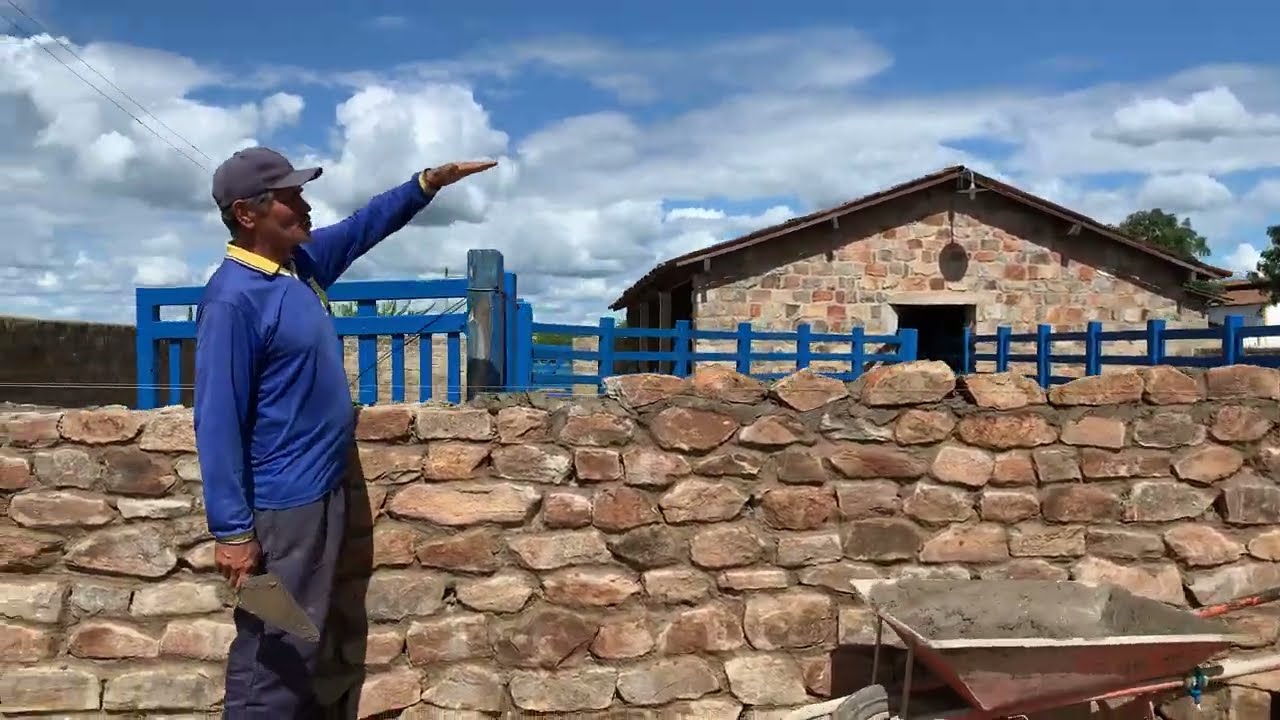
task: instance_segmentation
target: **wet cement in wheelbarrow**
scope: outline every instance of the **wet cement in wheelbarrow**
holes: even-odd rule
[[[1058,640],[1072,638],[1092,639],[1122,636],[1212,634],[1227,632],[1219,621],[1207,620],[1114,587],[1090,587],[1079,583],[1029,580],[989,581],[905,580],[876,586],[869,595],[872,605],[902,621],[928,640],[1045,638]]]

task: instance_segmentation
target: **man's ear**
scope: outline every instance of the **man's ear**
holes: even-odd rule
[[[255,226],[258,214],[253,204],[238,199],[232,206],[232,211],[234,216],[241,227],[247,230],[252,230]]]

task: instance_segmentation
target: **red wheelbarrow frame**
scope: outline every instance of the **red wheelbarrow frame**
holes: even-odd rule
[[[1227,634],[1127,636],[1101,639],[1057,640],[1029,638],[1002,640],[928,640],[898,619],[873,607],[876,619],[876,632],[870,685],[877,684],[885,623],[890,624],[907,649],[903,686],[895,718],[909,718],[913,668],[918,658],[937,678],[961,696],[971,706],[920,717],[941,720],[991,720],[1014,717],[1090,703],[1124,704],[1139,698],[1159,696],[1172,691],[1182,691],[1198,699],[1209,683],[1280,669],[1280,652],[1246,659],[1227,658],[1216,662],[1204,662],[1239,638]],[[1002,688],[998,681],[985,684],[980,695],[970,688],[974,674],[990,662],[1017,663],[1023,672],[1030,666],[1042,666],[1058,672],[1062,690],[1021,704],[1010,692],[1017,687]],[[1149,673],[1141,682],[1103,691],[1099,686],[1116,687],[1093,679],[1094,688],[1078,685],[1072,690],[1072,675],[1054,655],[1073,647],[1085,660],[1093,663],[1104,662],[1114,677],[1131,677],[1133,667],[1144,667]],[[1189,612],[1201,618],[1211,618],[1280,599],[1280,586]],[[847,697],[843,697],[797,709],[785,717],[789,720],[805,720],[830,716]],[[857,593],[867,599],[869,588],[891,580],[854,581]],[[957,670],[955,660],[942,657],[947,650],[964,650],[966,667]],[[960,677],[961,669],[969,673],[970,683]],[[1098,666],[1090,665],[1096,676]]]

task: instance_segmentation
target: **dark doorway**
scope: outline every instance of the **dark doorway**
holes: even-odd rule
[[[671,289],[671,321],[667,328],[674,329],[677,321],[693,321],[694,308],[693,287],[692,282],[687,282]],[[663,362],[660,372],[668,374],[674,372],[674,364],[670,362]],[[691,338],[683,349],[687,352],[692,352],[695,347],[695,343]],[[679,349],[675,345],[675,339],[666,343],[668,349],[674,352]],[[685,371],[691,373],[694,368],[688,367]]]
[[[964,328],[971,327],[974,316],[974,305],[895,305],[899,329],[916,329],[918,338],[918,359],[944,361],[957,373],[963,372],[964,342]]]
[[[694,307],[693,302],[693,288],[692,283],[685,283],[675,287],[671,291],[671,300],[672,328],[677,320],[692,320]]]

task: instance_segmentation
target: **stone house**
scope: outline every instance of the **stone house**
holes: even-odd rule
[[[665,261],[649,271],[610,306],[624,311],[630,327],[669,328],[683,318],[702,330],[728,330],[747,320],[758,329],[790,330],[806,322],[817,332],[843,333],[860,325],[870,334],[891,334],[904,327],[919,330],[921,358],[958,361],[963,327],[992,334],[999,325],[1011,325],[1016,332],[1033,330],[1037,323],[1051,323],[1058,331],[1081,330],[1091,319],[1105,322],[1108,329],[1137,328],[1151,318],[1164,318],[1171,327],[1204,327],[1215,296],[1193,286],[1193,282],[1227,278],[1230,271],[1173,255],[1124,235],[1103,223],[961,166],[954,166],[838,206],[813,213]],[[726,343],[699,340],[698,351],[718,351]],[[660,349],[657,339],[644,349]],[[768,351],[762,342],[754,350]]]

